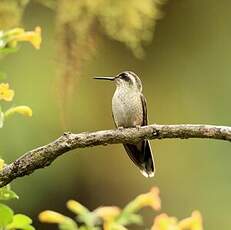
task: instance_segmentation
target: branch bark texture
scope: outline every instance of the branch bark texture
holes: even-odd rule
[[[138,128],[117,129],[92,132],[85,132],[77,134],[69,133],[70,132],[65,133],[59,138],[48,144],[29,151],[4,168],[0,173],[0,187],[3,187],[15,179],[33,173],[36,169],[43,168],[50,165],[56,158],[72,149],[90,147],[99,145],[103,145],[123,143],[135,143],[143,139],[154,139],[177,138],[183,139],[192,138],[205,138],[229,141],[231,141],[231,127],[225,126],[203,125],[180,124],[178,125],[159,125],[155,124],[153,125],[145,126]]]

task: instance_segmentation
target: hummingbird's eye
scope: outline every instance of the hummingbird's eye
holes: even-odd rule
[[[132,81],[130,77],[125,73],[122,73],[120,76],[121,79],[129,83],[132,83]]]

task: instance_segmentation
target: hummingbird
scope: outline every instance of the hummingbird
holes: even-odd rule
[[[147,109],[146,100],[142,92],[142,84],[140,79],[134,72],[128,71],[124,71],[115,76],[105,77],[94,77],[94,79],[103,80],[107,80],[112,81],[116,84],[116,89],[112,99],[112,116],[115,124],[118,129],[126,128],[146,126],[148,124],[147,113]],[[123,145],[129,157],[140,170],[142,174],[146,177],[153,177],[155,172],[155,167],[154,160],[150,144],[148,140],[142,140],[137,143],[133,144],[127,143]]]

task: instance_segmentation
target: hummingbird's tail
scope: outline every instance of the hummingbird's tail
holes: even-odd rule
[[[155,165],[153,156],[149,141],[147,140],[143,140],[136,144],[124,144],[125,149],[128,154],[128,155],[137,167],[138,166],[142,174],[146,177],[153,177],[155,172]]]

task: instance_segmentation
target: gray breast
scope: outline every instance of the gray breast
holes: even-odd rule
[[[117,127],[133,127],[142,125],[143,121],[143,113],[142,104],[140,96],[140,92],[129,89],[123,89],[117,88],[112,99],[112,110],[115,123]]]

